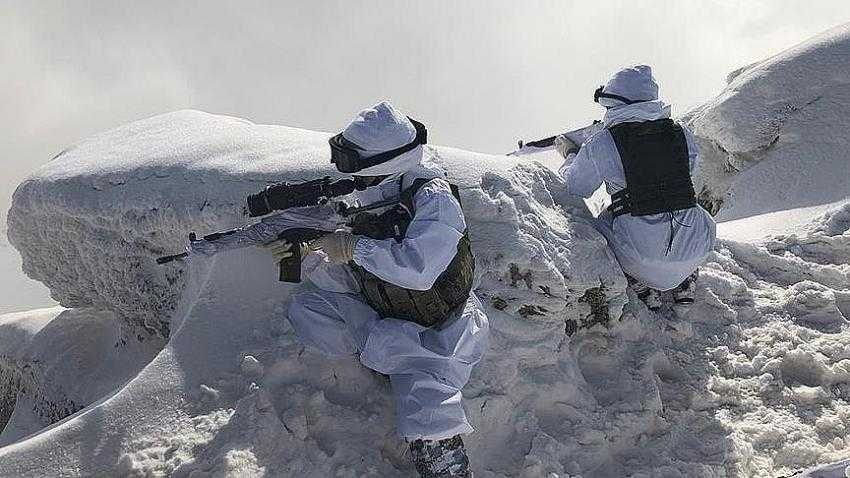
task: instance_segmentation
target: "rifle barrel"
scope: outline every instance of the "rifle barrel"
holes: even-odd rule
[[[160,257],[156,259],[157,264],[164,264],[187,257],[189,255],[187,251],[182,253]]]

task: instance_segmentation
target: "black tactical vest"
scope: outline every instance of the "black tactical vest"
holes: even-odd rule
[[[626,187],[612,195],[612,203],[609,209],[614,218],[627,213],[637,217],[691,208],[697,204],[689,169],[689,158],[687,142],[682,127],[670,119],[661,119],[652,121],[620,123],[609,128],[621,159],[626,181]]]
[[[408,320],[427,327],[439,325],[449,317],[452,311],[465,304],[471,292],[474,273],[474,259],[467,230],[458,243],[455,257],[429,290],[419,290],[407,289],[383,280],[352,261],[349,264],[358,280],[367,303],[378,312],[381,317]],[[386,211],[379,214],[364,212],[356,215],[351,222],[352,233],[380,240],[391,239],[401,242],[414,215],[413,197],[419,189],[430,180],[426,179],[416,179],[410,188],[402,192],[398,204]],[[452,192],[459,201],[459,194],[456,186],[452,185]]]

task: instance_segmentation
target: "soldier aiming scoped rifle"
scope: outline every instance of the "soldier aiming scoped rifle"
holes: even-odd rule
[[[198,239],[195,233],[189,233],[189,243],[185,252],[156,258],[157,264],[165,264],[197,254],[211,256],[217,253],[240,248],[265,245],[282,238],[293,244],[308,245],[312,241],[347,226],[348,219],[357,214],[394,204],[398,201],[371,204],[367,207],[351,206],[335,199],[367,188],[369,184],[361,178],[332,180],[330,176],[300,183],[281,183],[272,185],[257,193],[247,196],[247,209],[250,217],[267,216],[257,223],[225,231],[213,233]],[[279,280],[284,282],[299,283],[301,279],[301,264],[303,247],[295,247],[290,257],[281,260],[279,264]],[[272,216],[268,215],[276,211],[283,211]]]
[[[310,258],[303,272],[312,285],[292,292],[286,316],[301,344],[330,357],[351,357],[370,369],[389,377],[396,405],[397,430],[409,445],[411,460],[422,478],[472,478],[462,436],[473,431],[463,408],[461,391],[487,348],[488,320],[474,291],[475,260],[457,185],[451,184],[433,149],[427,146],[426,125],[399,113],[386,101],[361,111],[342,132],[329,138],[330,160],[339,172],[352,178],[334,181],[324,178],[304,183],[275,185],[248,198],[248,209],[252,217],[269,215],[256,224],[190,241],[187,254],[212,254],[226,249],[262,244],[281,267],[281,279],[295,281],[301,271],[300,256],[317,249],[323,255]]]

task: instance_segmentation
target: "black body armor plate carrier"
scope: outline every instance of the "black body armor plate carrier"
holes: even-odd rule
[[[472,253],[468,232],[464,232],[458,243],[455,257],[429,290],[417,290],[404,288],[381,279],[352,261],[349,263],[360,285],[367,303],[378,312],[381,317],[408,320],[427,327],[437,326],[446,320],[455,309],[466,303],[471,292],[474,274],[474,257]],[[426,179],[416,179],[410,188],[401,193],[399,203],[385,212],[374,214],[366,212],[356,215],[353,219],[351,225],[353,233],[376,239],[394,239],[400,242],[404,237],[414,215],[413,198],[417,191],[430,180]],[[460,201],[459,194],[456,186],[452,185],[452,193]]]
[[[697,204],[689,169],[689,156],[687,142],[682,127],[669,118],[651,121],[621,123],[609,128],[621,159],[626,181],[626,188],[612,195],[613,202],[608,209],[615,218],[624,214],[643,216],[691,208]]]

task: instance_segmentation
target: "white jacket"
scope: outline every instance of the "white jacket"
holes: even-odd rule
[[[395,397],[399,434],[409,440],[422,439],[437,440],[473,431],[463,409],[461,389],[467,383],[473,367],[483,356],[487,347],[489,324],[475,293],[440,326],[428,328],[409,321],[381,317],[357,295],[359,286],[348,265],[335,265],[324,261],[321,253],[309,254],[304,262],[305,274],[315,289],[309,287],[294,296],[289,313],[289,319],[302,342],[332,356],[356,355],[366,367],[389,376]],[[466,227],[460,205],[453,195],[441,169],[429,165],[427,160],[404,174],[384,181],[381,185],[356,193],[349,198],[363,206],[397,198],[400,190],[406,189],[418,178],[437,179],[422,186],[413,198],[415,215],[402,242],[361,238],[355,247],[354,262],[393,284],[414,289],[429,289],[456,254],[458,241]]]
[[[354,262],[380,278],[401,287],[418,290],[429,290],[456,255],[458,243],[464,232],[466,225],[460,203],[454,197],[442,169],[426,161],[401,175],[387,179],[379,185],[354,193],[345,199],[352,205],[366,206],[383,201],[398,199],[400,192],[410,187],[416,179],[435,179],[420,188],[413,198],[414,216],[401,243],[391,239],[382,240],[360,237],[354,251]],[[345,279],[339,275],[348,274],[349,268],[343,265],[344,271],[327,263],[318,264],[309,257],[305,264],[310,280],[321,289],[342,292],[337,285],[344,284],[346,289],[353,288],[352,279]],[[322,252],[310,255],[320,257]]]
[[[628,214],[613,219],[606,211],[596,219],[595,226],[607,239],[625,273],[658,290],[668,290],[677,286],[701,264],[713,247],[715,236],[715,222],[705,210],[697,206],[680,212],[636,217]],[[587,198],[604,183],[610,195],[624,188],[626,184],[622,163],[616,146],[608,128],[619,123],[655,120],[670,117],[670,109],[662,102],[657,100],[609,108],[604,118],[605,129],[590,137],[581,147],[575,156],[569,156],[560,170],[571,193]],[[691,174],[697,167],[699,159],[697,146],[691,133],[685,128]]]

